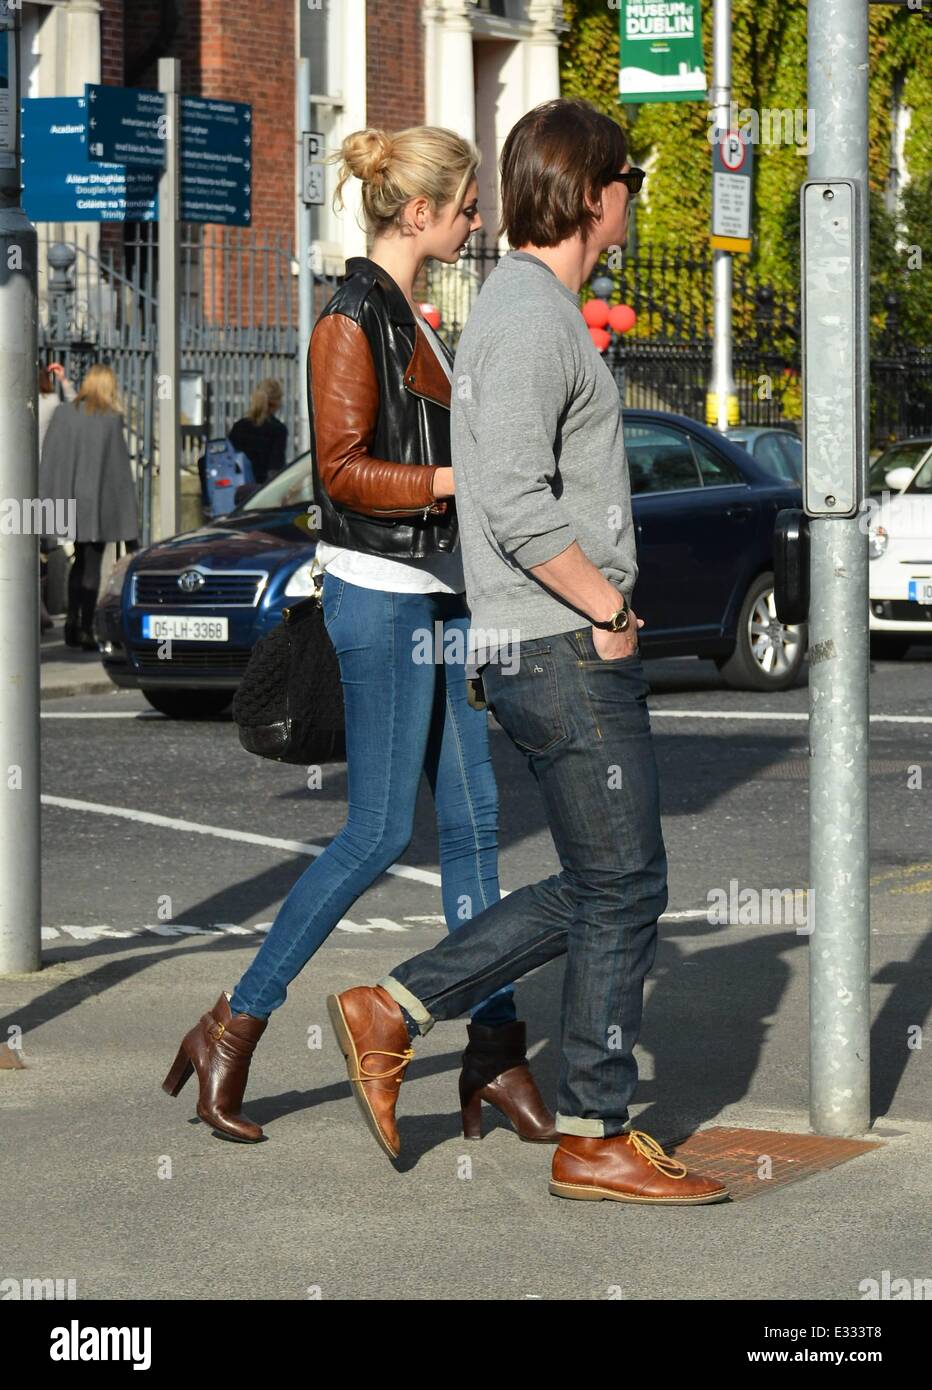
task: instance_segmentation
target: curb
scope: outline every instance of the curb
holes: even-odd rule
[[[93,695],[115,693],[117,689],[109,679],[101,681],[75,682],[47,687],[41,687],[40,692],[40,702],[64,697],[82,695]]]

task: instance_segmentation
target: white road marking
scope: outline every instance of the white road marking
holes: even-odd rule
[[[249,937],[267,932],[273,923],[268,922],[248,926],[226,923],[211,924],[207,927],[176,923],[159,923],[120,928],[105,924],[90,926],[63,923],[58,927],[41,927],[42,941],[53,941],[64,935],[79,941],[95,941],[105,939],[125,939],[150,934],[166,937],[175,937],[187,935],[214,936],[231,935]],[[367,918],[366,923],[358,923],[346,918],[340,920],[334,929],[352,934],[367,934],[375,931],[405,932],[411,929],[386,918]]]
[[[127,819],[137,822],[190,833],[194,833],[317,857],[324,852],[325,847],[282,838],[212,826],[134,809],[43,794],[41,800],[43,805]],[[436,887],[442,886],[440,874],[395,863],[385,871],[390,875]]]
[[[121,719],[154,720],[164,722],[170,722],[168,717],[154,711],[84,712],[72,712],[42,711],[40,717],[44,719]]]
[[[651,716],[658,717],[693,719],[753,720],[762,721],[774,720],[805,721],[809,719],[809,712],[717,710],[682,710],[650,706]],[[41,719],[129,719],[170,723],[168,718],[154,711],[124,712],[72,712],[42,711]],[[870,723],[932,724],[932,716],[881,714],[871,714]]]
[[[771,720],[808,721],[810,714],[803,712],[747,711],[729,710],[686,710],[651,707],[649,712],[652,718],[708,719],[727,720],[749,720],[766,721]],[[873,714],[868,717],[872,723],[932,724],[932,716]]]
[[[63,924],[57,927],[46,926],[41,929],[42,941],[53,941],[64,935],[79,941],[95,941],[105,939],[125,939],[150,934],[170,938],[187,935],[214,936],[228,935],[246,937],[267,933],[273,922],[264,922],[248,926],[229,923],[215,923],[206,927],[176,923],[153,923],[135,927],[117,927],[106,924],[93,925]],[[374,931],[407,932],[414,928],[383,917],[369,917],[363,924],[344,918],[339,921],[335,929],[350,934],[368,934]],[[706,918],[710,909],[704,908],[670,912],[663,915],[660,921]],[[445,919],[440,915],[406,917],[403,922],[445,929]]]

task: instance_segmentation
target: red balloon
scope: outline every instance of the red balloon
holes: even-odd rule
[[[582,313],[586,323],[591,328],[604,329],[608,322],[610,313],[607,301],[598,298],[594,298],[585,302],[582,307]]]
[[[590,326],[589,331],[594,344],[600,352],[604,352],[610,344],[611,339],[609,333],[603,328]]]
[[[616,333],[626,333],[633,328],[637,320],[637,316],[633,308],[625,304],[612,305],[609,315],[609,324]]]
[[[441,322],[441,317],[440,312],[435,305],[428,303],[422,303],[417,306],[422,316],[426,321],[435,331],[439,330]]]

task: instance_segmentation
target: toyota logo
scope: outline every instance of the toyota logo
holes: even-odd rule
[[[198,570],[187,570],[180,575],[177,581],[179,588],[186,593],[191,593],[196,591],[203,587],[206,581],[203,575]]]

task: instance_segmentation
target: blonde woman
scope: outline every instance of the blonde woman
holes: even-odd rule
[[[252,464],[256,483],[263,484],[285,466],[288,431],[284,423],[276,417],[283,401],[282,385],[276,379],[268,378],[259,383],[252,395],[248,414],[234,424],[228,436],[234,448],[246,454]]]
[[[486,716],[467,702],[464,657],[468,625],[450,453],[451,354],[418,312],[414,287],[427,258],[455,265],[470,234],[479,227],[476,147],[449,130],[421,126],[393,134],[369,128],[344,140],[336,199],[349,179],[357,177],[372,243],[371,256],[349,258],[344,281],[314,327],[307,358],[315,502],[321,507],[320,543],[325,623],[339,658],[346,714],[348,821],[293,886],[249,969],[184,1038],[163,1088],[175,1096],[196,1068],[199,1084],[198,1115],[223,1135],[246,1142],[262,1139],[262,1129],[240,1112],[251,1057],[272,1012],[285,1001],[288,986],[356,901],[408,847],[421,776],[426,776],[437,810],[444,913],[452,931],[500,899],[497,871],[497,794],[488,745]],[[516,1019],[511,985],[506,985],[474,1007],[459,1085],[465,1136],[478,1139],[481,1099],[498,1106],[524,1140],[553,1141],[554,1125],[526,1064],[524,1024]],[[360,1057],[366,1072],[391,1077],[397,1059],[376,1053]],[[433,654],[424,659],[425,635]]]
[[[39,474],[39,495],[45,499],[75,502],[74,560],[69,577],[65,640],[68,646],[96,650],[92,627],[106,542],[122,541],[135,550],[138,536],[136,491],[124,435],[115,374],[108,365],[96,364],[88,370],[73,402],[59,406],[51,415],[43,443]]]

